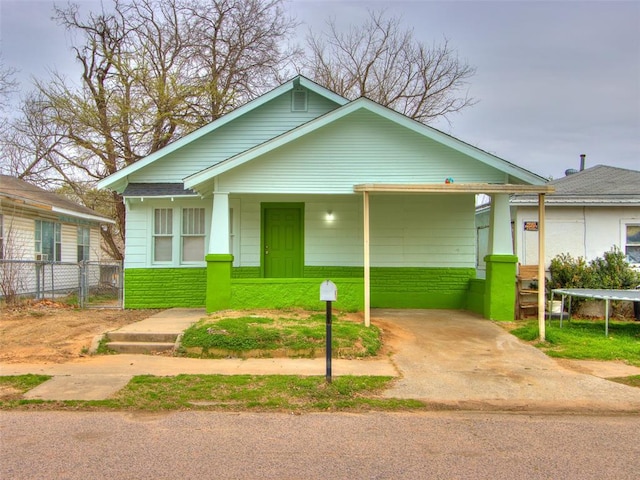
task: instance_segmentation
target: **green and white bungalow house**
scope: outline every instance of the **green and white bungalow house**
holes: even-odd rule
[[[549,190],[543,178],[365,98],[349,101],[301,75],[99,182],[99,187],[121,192],[126,205],[125,308],[206,307],[208,312],[226,309],[300,307],[322,309],[318,291],[323,280],[330,279],[339,287],[336,308],[364,312],[368,324],[370,307],[466,309],[493,319],[514,319],[514,282],[517,259],[513,254],[508,199],[510,193],[538,193],[541,199]],[[486,279],[476,279],[475,194],[492,194],[493,208]]]

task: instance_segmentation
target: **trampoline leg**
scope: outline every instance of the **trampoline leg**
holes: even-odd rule
[[[609,317],[609,299],[606,299],[605,302],[605,336],[608,337],[608,333],[609,327],[608,329]]]

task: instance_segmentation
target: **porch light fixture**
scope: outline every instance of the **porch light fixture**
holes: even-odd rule
[[[325,219],[330,222],[334,220],[334,216],[332,211],[330,210],[329,209],[326,213]]]

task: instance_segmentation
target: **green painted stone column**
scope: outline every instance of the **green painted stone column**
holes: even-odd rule
[[[206,309],[207,313],[209,313],[230,308],[231,300],[231,275],[233,255],[229,254],[207,254],[205,258],[207,265]]]
[[[484,307],[484,317],[491,320],[508,321],[514,320],[515,316],[515,287],[517,256],[513,255],[504,255],[494,254],[492,255],[487,255],[484,259],[486,263],[486,277]]]

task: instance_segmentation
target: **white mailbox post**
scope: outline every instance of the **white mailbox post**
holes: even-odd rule
[[[331,363],[332,355],[332,302],[337,300],[337,287],[331,280],[325,280],[320,287],[320,300],[326,302],[326,379],[327,383],[332,383],[332,367]]]

